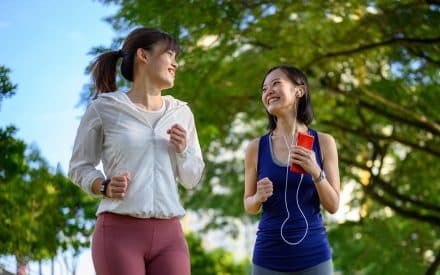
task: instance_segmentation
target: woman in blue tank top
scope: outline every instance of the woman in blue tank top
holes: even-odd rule
[[[335,213],[339,205],[340,185],[337,150],[334,138],[328,134],[318,132],[308,127],[313,119],[313,114],[309,89],[306,77],[300,70],[291,66],[276,66],[269,70],[262,83],[262,101],[268,115],[270,132],[250,142],[246,152],[244,206],[247,213],[256,215],[262,208],[262,214],[257,233],[253,256],[253,275],[275,274],[316,275],[333,274],[332,257],[320,210],[321,205],[330,213]],[[299,132],[313,136],[313,141],[311,150],[295,145]],[[300,166],[303,170],[303,174],[290,171],[290,165]]]

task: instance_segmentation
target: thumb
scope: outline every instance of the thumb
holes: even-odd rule
[[[126,177],[129,183],[130,181],[131,183],[131,173],[128,171],[125,172],[121,175],[125,177]]]

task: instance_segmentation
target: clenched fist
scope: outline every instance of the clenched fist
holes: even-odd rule
[[[273,193],[273,185],[269,178],[265,177],[257,182],[257,190],[255,195],[258,202],[265,202]]]

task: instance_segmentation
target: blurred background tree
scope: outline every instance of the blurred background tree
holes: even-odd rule
[[[440,1],[411,1],[333,1],[195,0],[181,1],[101,0],[102,4],[119,6],[117,13],[107,19],[117,34],[112,45],[99,45],[90,52],[92,56],[109,49],[119,49],[122,38],[131,30],[140,25],[160,28],[177,37],[183,48],[175,88],[166,92],[189,103],[195,115],[200,141],[208,165],[203,184],[194,192],[181,192],[185,207],[201,215],[208,213],[211,220],[206,229],[220,227],[231,234],[237,234],[236,219],[249,225],[258,219],[244,214],[242,199],[244,183],[244,151],[249,140],[265,133],[266,120],[260,94],[262,78],[269,68],[278,64],[291,64],[305,71],[309,79],[316,118],[311,127],[332,134],[338,143],[343,195],[346,200],[338,213],[343,219],[327,216],[326,221],[334,256],[335,268],[345,274],[437,274],[440,263],[440,182],[439,178],[440,144],[440,92]],[[88,247],[97,202],[86,196],[65,177],[63,171],[49,167],[36,147],[27,145],[15,137],[16,128],[12,125],[0,130],[0,221],[0,255],[14,255],[20,265],[52,257],[60,251],[73,250],[76,256],[82,247]],[[188,235],[188,242],[192,255],[193,272],[199,274],[243,274],[250,263],[232,261],[232,254],[223,250],[203,251],[200,236]],[[8,79],[8,67],[0,66],[0,102],[13,95],[17,86]],[[83,103],[88,102],[93,94],[93,85],[87,84],[81,96]],[[121,88],[127,84],[120,79]]]
[[[242,202],[244,172],[243,163],[244,150],[249,139],[265,133],[265,113],[261,104],[260,87],[263,76],[270,67],[279,64],[291,64],[304,70],[309,78],[316,119],[312,127],[331,134],[336,138],[339,150],[342,187],[348,200],[341,210],[346,218],[337,222],[330,216],[327,220],[336,268],[346,274],[435,274],[440,263],[440,206],[439,202],[440,118],[439,106],[440,100],[440,1],[316,1],[266,1],[262,0],[230,1],[206,0],[176,1],[102,0],[103,4],[117,5],[119,9],[117,13],[107,19],[117,33],[113,44],[93,48],[90,54],[95,55],[107,49],[119,49],[121,40],[133,28],[141,25],[160,28],[178,37],[183,49],[175,87],[169,92],[176,97],[188,101],[196,117],[199,135],[208,166],[205,181],[195,193],[182,193],[186,207],[199,213],[209,210],[214,212],[210,226],[221,226],[233,233],[235,229],[228,219],[237,218],[248,224],[256,220],[244,214]],[[82,99],[89,99],[94,87],[88,86],[82,95]]]
[[[53,258],[57,253],[69,250],[78,251],[85,246],[89,246],[89,238],[92,232],[93,225],[90,221],[95,219],[96,201],[86,196],[65,177],[60,167],[54,169],[50,167],[44,159],[36,146],[26,144],[15,137],[17,129],[12,125],[0,129],[0,151],[2,155],[0,159],[0,219],[2,223],[0,230],[0,255],[14,255],[17,263],[17,273],[25,274],[29,262]],[[4,66],[0,66],[1,100],[13,95],[17,86],[11,82],[8,75],[10,70]]]

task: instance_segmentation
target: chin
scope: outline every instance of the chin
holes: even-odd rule
[[[174,87],[174,80],[164,80],[162,84],[162,89],[169,89]]]
[[[278,108],[275,106],[268,106],[270,107],[266,107],[267,112],[272,115],[276,115],[279,108]]]

